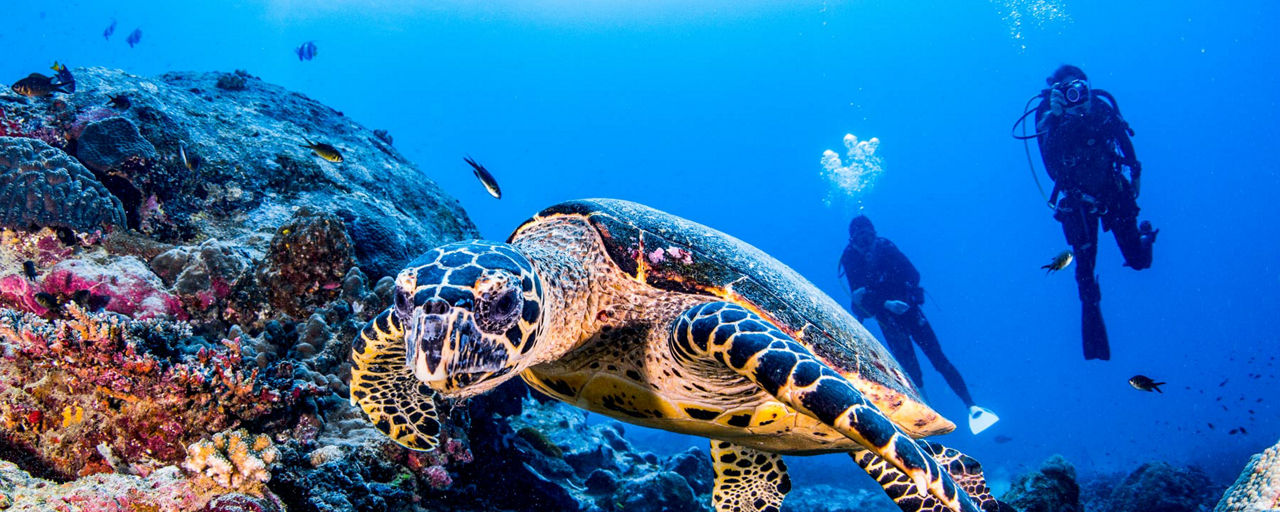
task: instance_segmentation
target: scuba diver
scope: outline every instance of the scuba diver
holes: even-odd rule
[[[863,214],[852,219],[849,228],[849,241],[839,261],[839,270],[847,280],[852,294],[851,310],[861,323],[868,317],[875,317],[882,331],[886,347],[901,364],[917,387],[923,389],[921,369],[912,344],[912,339],[969,409],[969,427],[974,434],[978,434],[1000,420],[993,412],[975,404],[960,373],[943,353],[937,338],[920,307],[924,302],[924,291],[919,285],[919,272],[891,241],[877,236],[871,221]]]
[[[1149,221],[1137,222],[1139,208],[1136,202],[1140,190],[1141,164],[1136,158],[1130,137],[1134,132],[1122,117],[1116,100],[1107,91],[1091,88],[1087,76],[1076,66],[1062,65],[1046,81],[1050,86],[1029,101],[1023,115],[1014,126],[1024,125],[1028,115],[1034,113],[1036,134],[1013,137],[1026,141],[1032,137],[1037,140],[1046,171],[1055,184],[1047,200],[1056,220],[1062,223],[1065,238],[1072,248],[1077,265],[1075,271],[1082,308],[1083,353],[1086,360],[1110,358],[1109,342],[1100,308],[1101,295],[1095,270],[1099,221],[1103,230],[1112,232],[1125,260],[1124,265],[1136,270],[1148,268],[1152,261],[1152,246],[1158,233]],[[1029,107],[1038,97],[1041,101],[1032,111]]]

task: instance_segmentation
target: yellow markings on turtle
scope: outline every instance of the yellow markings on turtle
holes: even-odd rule
[[[786,494],[791,488],[786,466],[779,454],[756,450],[724,441],[711,440],[711,456],[716,477],[712,493],[713,504],[717,512],[777,512]]]
[[[781,419],[796,415],[796,411],[779,402],[771,401],[756,407],[750,423],[751,427],[764,427],[772,425],[776,423]]]
[[[654,394],[652,388],[617,376],[606,374],[597,374],[584,386],[579,390],[577,404],[581,407],[597,410],[603,413],[637,419],[679,418],[685,416],[675,405],[658,395]]]
[[[541,375],[531,369],[523,371],[520,375],[530,386],[547,395],[572,404],[577,402],[579,394],[590,378],[591,374],[585,372],[559,373],[552,375]]]

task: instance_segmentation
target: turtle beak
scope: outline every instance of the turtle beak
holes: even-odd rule
[[[507,352],[504,347],[486,338],[475,324],[472,311],[461,308],[453,308],[447,314],[423,314],[420,310],[416,311],[406,331],[406,361],[417,379],[443,395],[453,397],[469,396],[480,391],[470,389],[505,367],[507,362]]]

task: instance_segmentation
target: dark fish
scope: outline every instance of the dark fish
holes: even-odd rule
[[[141,28],[137,28],[132,32],[130,33],[126,40],[130,47],[132,48],[140,42],[142,35]]]
[[[76,86],[76,82],[74,77],[66,66],[55,61],[51,69],[57,72],[56,81],[65,91],[71,93],[75,92]]]
[[[1004,444],[1009,442],[1013,440],[1012,438],[1006,435],[1001,434],[994,437],[993,441],[999,444]]]
[[[1229,435],[1233,435],[1237,433],[1240,430],[1238,429],[1232,428],[1228,433]]]
[[[87,302],[90,297],[91,293],[88,289],[81,289],[73,293],[71,300],[78,305],[82,307],[86,306]]]
[[[1062,270],[1071,264],[1073,260],[1073,253],[1069,249],[1063,251],[1051,259],[1049,263],[1039,268],[1047,269],[1046,275],[1049,273]]]
[[[38,73],[32,73],[27,77],[18,81],[10,88],[15,92],[24,96],[31,97],[45,97],[50,96],[55,92],[69,93],[71,91],[64,89],[63,85],[56,82],[54,78],[45,76]]]
[[[98,295],[94,294],[89,297],[86,304],[86,307],[89,311],[94,312],[100,311],[106,307],[111,298],[109,295]]]
[[[117,21],[113,19],[103,32],[104,40],[108,40],[114,33],[117,25]]]
[[[55,311],[59,309],[60,305],[57,299],[54,295],[44,292],[37,292],[34,296],[35,301],[41,306],[51,311]]]
[[[1214,429],[1214,425],[1211,423],[1207,423],[1208,426],[1210,430]]]
[[[119,110],[128,110],[131,106],[131,102],[126,94],[121,93],[111,98],[107,104],[109,107]]]
[[[464,161],[472,167],[475,175],[481,182],[487,191],[495,198],[501,199],[501,190],[496,180],[488,170],[483,165],[476,163],[469,155],[464,157]]]
[[[1241,434],[1243,434],[1247,435],[1247,432],[1244,427],[1239,427],[1239,430]]]
[[[344,159],[340,152],[334,146],[324,143],[314,143],[304,137],[308,144],[299,146],[311,149],[315,154],[325,160],[336,163],[341,163]]]
[[[26,260],[23,264],[24,275],[29,279],[33,281],[36,279],[37,275],[36,268],[33,260]]]
[[[1219,387],[1223,387],[1228,383],[1229,379],[1228,377],[1228,379],[1224,379],[1219,385]]]
[[[317,53],[317,47],[314,41],[307,41],[295,48],[295,52],[300,62],[301,61],[308,61],[313,59]]]
[[[1158,386],[1166,384],[1165,382],[1156,382],[1151,378],[1141,375],[1136,375],[1127,381],[1133,388],[1144,391],[1154,391],[1162,393]]]

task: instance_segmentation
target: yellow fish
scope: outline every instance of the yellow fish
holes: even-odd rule
[[[1056,271],[1063,270],[1073,262],[1073,253],[1069,249],[1063,251],[1054,257],[1049,263],[1039,268],[1047,269],[1046,274]]]
[[[324,143],[313,143],[308,139],[304,138],[308,144],[300,146],[310,149],[318,156],[328,161],[336,163],[340,163],[344,160],[342,155],[334,146]]]

